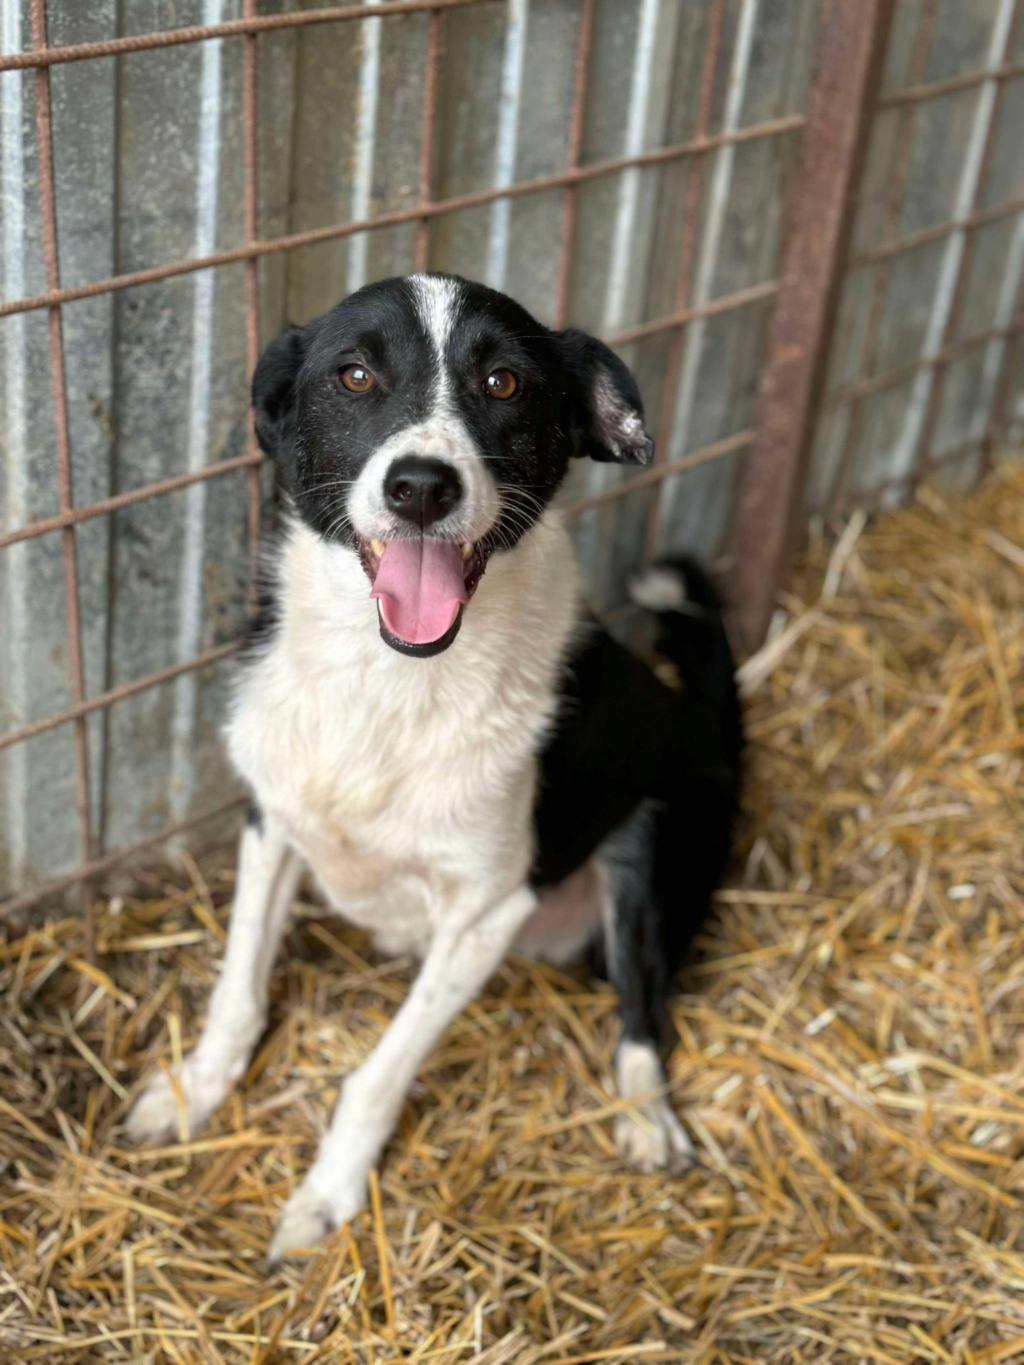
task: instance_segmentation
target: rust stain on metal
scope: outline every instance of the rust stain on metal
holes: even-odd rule
[[[777,305],[769,326],[767,352],[755,413],[755,436],[741,487],[733,535],[733,593],[741,636],[750,648],[764,638],[784,566],[808,458],[851,226],[850,204],[859,180],[880,83],[894,0],[866,0],[858,5],[831,4],[822,21],[805,131],[803,136],[782,257]]]

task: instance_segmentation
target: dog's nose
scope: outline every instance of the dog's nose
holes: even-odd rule
[[[385,500],[391,511],[424,530],[441,519],[458,504],[463,495],[462,485],[455,469],[443,461],[415,456],[404,456],[391,465],[384,482]]]

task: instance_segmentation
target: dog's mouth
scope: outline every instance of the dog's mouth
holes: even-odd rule
[[[381,637],[389,646],[404,654],[427,658],[448,648],[458,635],[464,609],[483,575],[490,552],[481,544],[420,537],[385,541],[359,539],[358,547],[361,563],[372,585],[370,596],[377,601]]]

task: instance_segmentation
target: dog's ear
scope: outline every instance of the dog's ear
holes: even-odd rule
[[[607,345],[575,328],[556,334],[565,361],[581,390],[576,417],[576,454],[602,462],[645,465],[653,458],[654,444],[645,427],[642,402],[636,383],[629,370]]]
[[[273,458],[286,463],[294,434],[294,415],[295,383],[308,349],[310,328],[289,325],[270,342],[260,357],[253,376],[251,394],[257,439],[264,452]]]

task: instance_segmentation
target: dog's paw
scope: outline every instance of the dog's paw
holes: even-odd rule
[[[160,1072],[151,1078],[128,1114],[125,1125],[128,1137],[135,1143],[158,1143],[176,1141],[181,1135],[180,1119],[181,1109],[175,1087],[168,1073]],[[226,1096],[230,1085],[221,1077],[203,1073],[190,1059],[186,1059],[177,1078],[189,1136],[194,1136]]]
[[[365,1203],[365,1194],[356,1194],[354,1190],[327,1192],[319,1188],[307,1177],[287,1202],[277,1225],[268,1250],[268,1265],[272,1270],[292,1251],[312,1247],[336,1228],[353,1219]]]
[[[616,1117],[614,1133],[618,1151],[627,1164],[645,1173],[665,1168],[673,1174],[680,1174],[693,1164],[695,1153],[688,1135],[666,1099],[659,1099],[639,1105],[634,1111],[621,1113]]]

